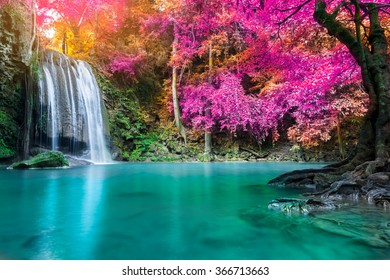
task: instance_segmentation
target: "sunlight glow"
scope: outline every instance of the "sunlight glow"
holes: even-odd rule
[[[53,28],[49,28],[51,29],[45,30],[43,32],[44,36],[48,38],[48,39],[52,39],[55,35],[55,29]]]

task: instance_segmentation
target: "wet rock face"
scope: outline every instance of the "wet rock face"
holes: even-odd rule
[[[13,5],[3,5],[0,9],[0,72],[2,75],[0,79],[0,87],[4,86],[11,82],[16,78],[25,72],[26,69],[30,62],[31,57],[30,46],[32,36],[31,17],[30,13],[20,5],[15,4]]]
[[[8,1],[13,4],[0,3],[0,160],[10,157],[11,158],[17,154],[17,143],[20,143],[22,133],[19,133],[18,128],[21,127],[24,119],[24,95],[22,92],[26,71],[30,63],[31,57],[31,52],[30,48],[32,37],[31,14],[26,7],[16,1]]]

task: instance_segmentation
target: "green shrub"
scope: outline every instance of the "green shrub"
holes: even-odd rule
[[[11,158],[15,156],[15,152],[5,145],[3,140],[1,138],[0,141],[0,159],[4,159]]]
[[[12,146],[14,140],[17,133],[17,125],[13,119],[5,112],[1,110],[0,111],[0,139],[1,143],[5,146]]]
[[[122,88],[116,85],[106,77],[102,75],[97,75],[100,89],[102,90],[108,113],[110,132],[113,147],[114,146],[119,148],[119,159],[131,161],[139,160],[145,148],[142,142],[143,135],[147,134],[147,130],[145,120],[145,116],[142,111],[137,99],[135,96],[133,88]],[[141,141],[139,147],[136,144]]]

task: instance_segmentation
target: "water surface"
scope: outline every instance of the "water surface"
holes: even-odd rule
[[[266,181],[288,170],[317,167],[319,164],[265,163],[207,163],[203,164],[145,163],[89,166],[65,169],[41,170],[0,170],[0,259],[7,259],[306,259],[390,259],[390,213],[372,206],[368,206],[357,203],[333,212],[308,216],[290,216],[267,209],[268,201],[280,197],[299,197],[299,191],[267,186]]]

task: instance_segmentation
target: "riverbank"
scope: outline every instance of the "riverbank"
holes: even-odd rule
[[[252,146],[242,145],[235,143],[216,144],[213,153],[210,157],[206,157],[202,150],[203,146],[198,143],[188,143],[186,147],[181,141],[144,141],[149,143],[134,149],[128,157],[119,156],[123,153],[119,152],[117,147],[113,149],[112,156],[113,160],[120,162],[191,162],[272,162],[296,162],[327,163],[340,161],[340,156],[337,151],[333,151],[328,149],[305,149],[295,146],[290,143],[285,143],[262,149],[257,149]],[[0,161],[0,166],[9,166],[18,161],[18,158],[13,158]],[[84,165],[84,162],[77,162],[72,156],[67,156],[68,160],[71,160],[71,166]],[[36,152],[31,156],[36,156]],[[42,149],[39,151],[48,151]]]
[[[245,162],[262,162],[266,161],[281,162],[321,162],[323,163],[340,161],[342,158],[337,150],[335,150],[333,145],[328,145],[323,147],[307,149],[294,145],[289,142],[283,143],[278,143],[270,147],[261,148],[252,146],[244,142],[220,141],[215,144],[211,155],[206,156],[203,151],[203,147],[202,143],[187,143],[187,145],[177,140],[155,140],[139,146],[134,149],[127,157],[120,156],[121,153],[114,151],[113,158],[120,161],[141,162],[206,162],[210,161],[217,162],[228,162],[232,161]]]

